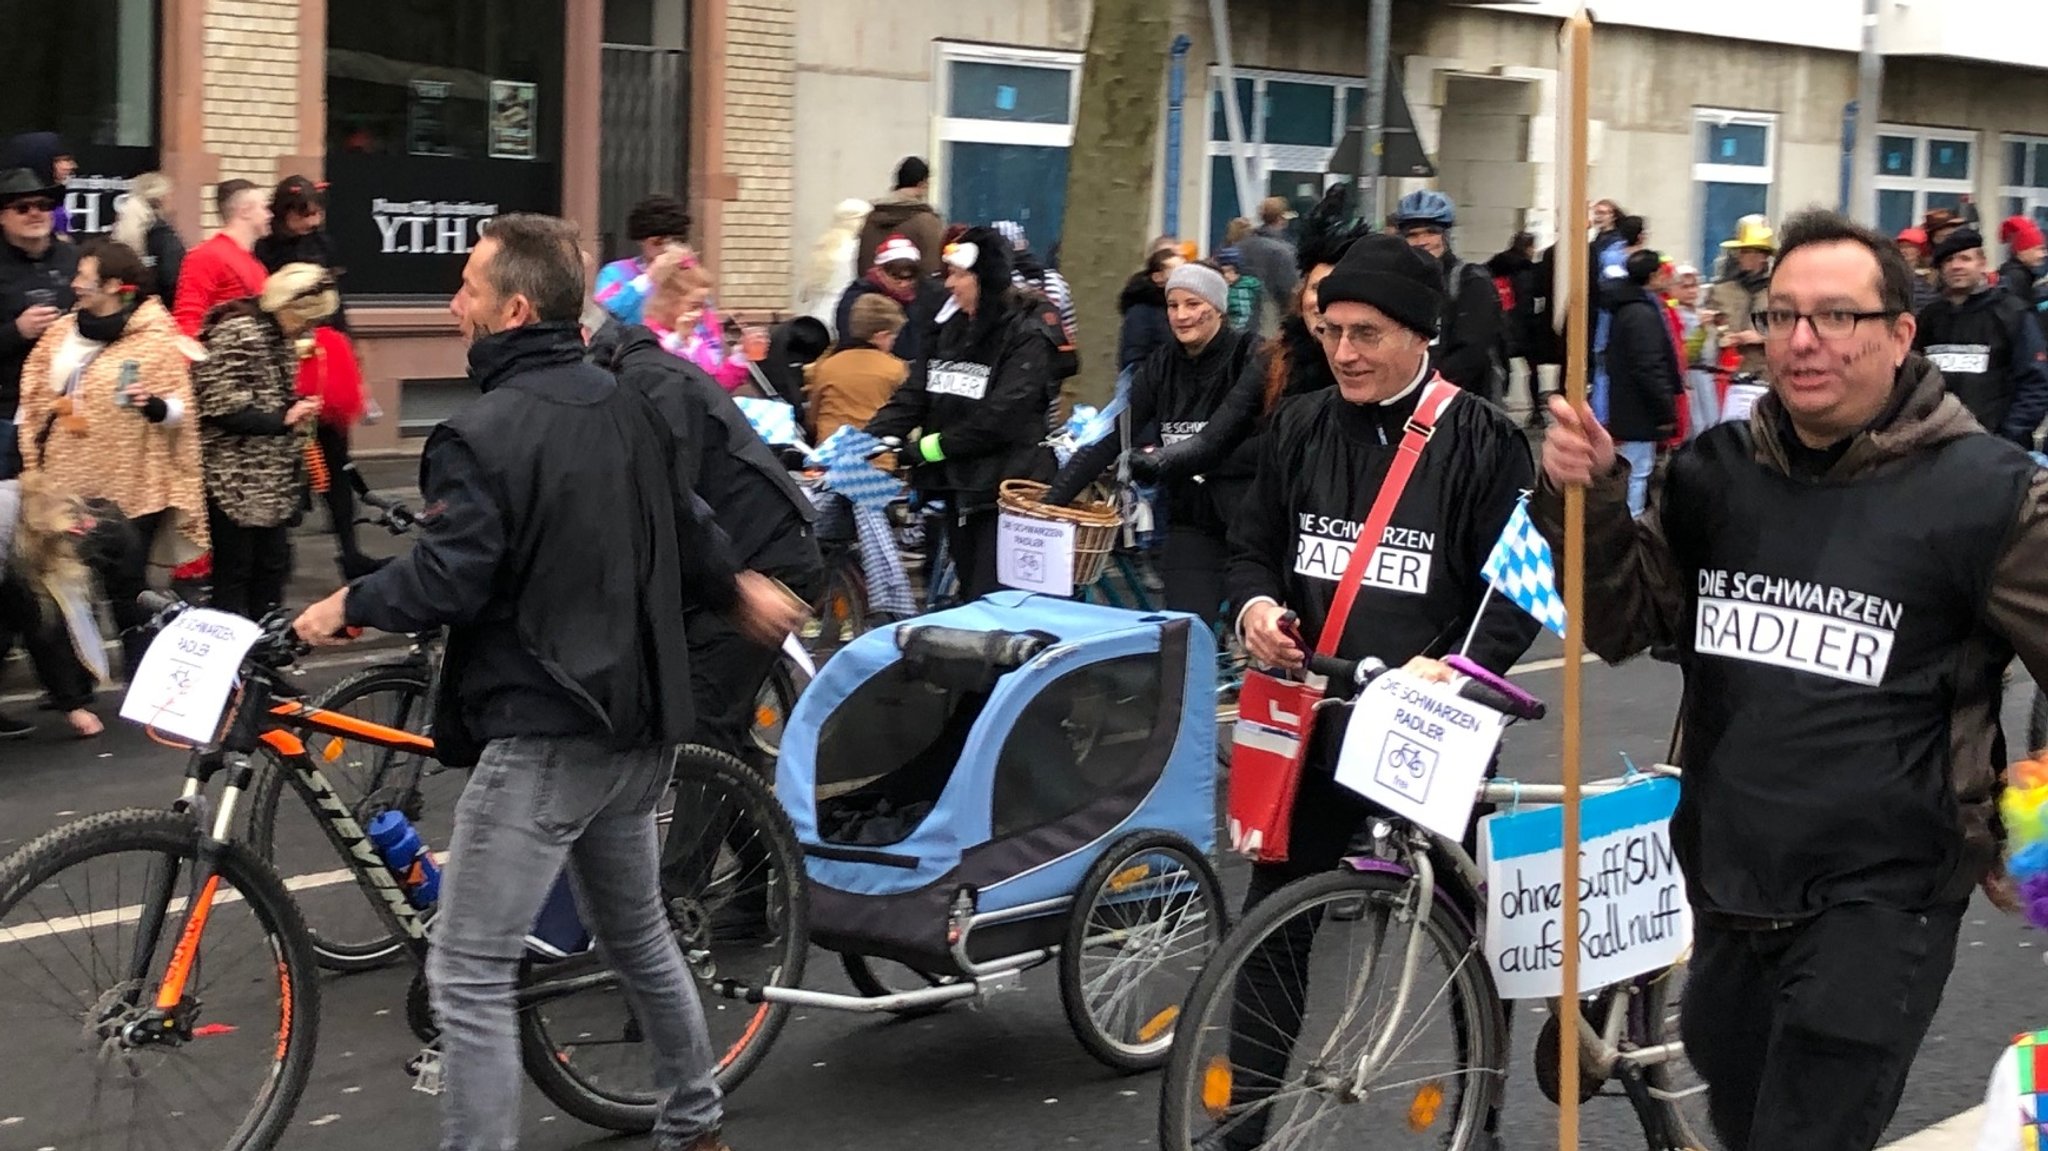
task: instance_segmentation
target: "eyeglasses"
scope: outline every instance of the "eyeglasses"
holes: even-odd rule
[[[884,274],[890,279],[906,282],[915,279],[918,273],[918,267],[914,264],[894,264],[883,267]]]
[[[1802,320],[1807,322],[1817,337],[1823,339],[1842,339],[1851,336],[1862,322],[1873,320],[1890,320],[1902,313],[1889,309],[1859,311],[1843,309],[1830,309],[1809,313],[1783,308],[1774,308],[1753,312],[1751,318],[1757,331],[1770,340],[1789,340]]]
[[[1389,330],[1367,325],[1354,325],[1347,327],[1320,323],[1313,330],[1314,335],[1325,346],[1334,350],[1344,341],[1348,340],[1354,348],[1361,350],[1375,350],[1387,343],[1394,333]]]
[[[7,204],[5,209],[19,214],[46,213],[53,211],[56,205],[54,200],[43,198],[34,198],[30,199],[17,199]]]

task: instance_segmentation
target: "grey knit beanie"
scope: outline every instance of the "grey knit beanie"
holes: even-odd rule
[[[1168,294],[1177,289],[1189,291],[1210,304],[1220,314],[1228,315],[1228,286],[1219,271],[1202,264],[1190,262],[1182,264],[1171,272],[1165,286]]]

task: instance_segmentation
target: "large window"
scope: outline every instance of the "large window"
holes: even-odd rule
[[[2006,155],[2002,190],[2003,216],[2028,216],[2048,228],[2048,137],[2007,135],[2002,140]]]
[[[1237,68],[1234,77],[1236,98],[1249,155],[1250,176],[1256,197],[1285,197],[1299,215],[1307,213],[1331,185],[1346,180],[1343,174],[1326,174],[1346,124],[1360,123],[1365,92],[1363,79]],[[1212,67],[1209,83],[1209,130],[1207,196],[1207,248],[1212,251],[1221,246],[1230,219],[1253,216],[1257,206],[1239,202],[1220,76]],[[1390,119],[1392,102],[1399,94],[1390,91]]]
[[[347,269],[343,287],[354,296],[412,296],[445,299],[459,282],[460,268],[486,219],[505,212],[559,210],[563,91],[564,0],[352,0],[328,5],[327,76],[329,223]]]
[[[1876,183],[1879,227],[1889,235],[1918,224],[1927,212],[1939,209],[1961,212],[1964,202],[1974,191],[1976,141],[1970,132],[1893,125],[1878,126]]]
[[[1014,220],[1022,224],[1035,250],[1044,258],[1060,240],[1063,227],[1068,160],[1072,137],[1080,58],[1079,54],[940,42],[937,71],[938,182],[947,219],[985,221]]]
[[[1693,176],[1700,228],[1697,266],[1712,276],[1723,242],[1736,234],[1738,221],[1746,215],[1769,215],[1769,194],[1775,177],[1776,121],[1775,114],[1700,108],[1695,109],[1695,138]]]
[[[101,232],[112,226],[115,205],[129,178],[158,166],[159,0],[66,0],[60,3],[6,4],[0,37],[0,140],[31,132],[56,132],[80,167],[65,195],[73,232]]]

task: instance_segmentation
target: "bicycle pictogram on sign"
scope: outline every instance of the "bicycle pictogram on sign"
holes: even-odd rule
[[[1387,732],[1374,774],[1377,782],[1419,803],[1425,803],[1438,766],[1438,752],[1395,732]]]

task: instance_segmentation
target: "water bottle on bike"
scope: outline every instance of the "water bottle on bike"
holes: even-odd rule
[[[387,867],[399,881],[413,907],[424,911],[437,902],[441,871],[424,842],[403,812],[393,809],[381,812],[372,819],[367,829],[368,837]]]

